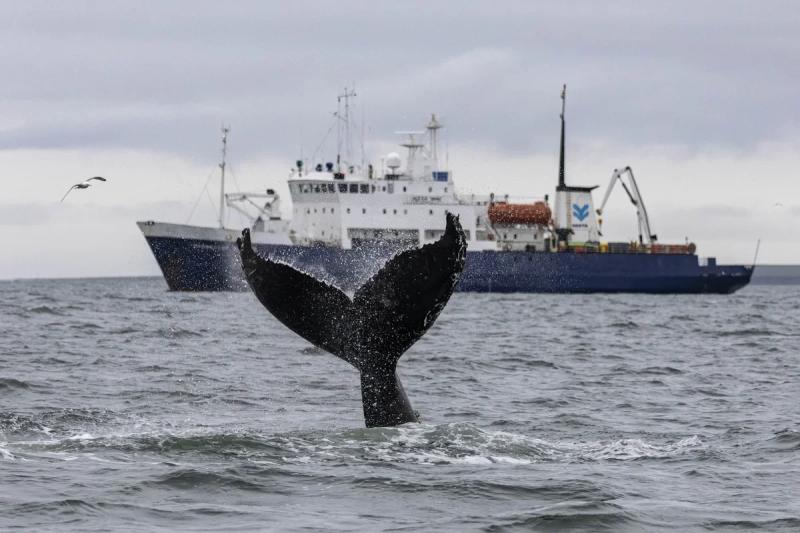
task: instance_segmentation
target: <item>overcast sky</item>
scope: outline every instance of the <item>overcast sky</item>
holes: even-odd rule
[[[6,2],[0,5],[0,162],[3,186],[0,193],[0,278],[156,274],[159,270],[134,222],[144,219],[214,224],[214,207],[202,191],[219,155],[219,124],[231,124],[230,151],[234,189],[277,188],[288,196],[284,179],[295,158],[314,152],[330,126],[338,92],[346,85],[356,85],[359,123],[364,116],[368,153],[376,159],[395,143],[394,131],[422,127],[431,111],[443,118],[450,166],[462,191],[540,197],[553,192],[557,171],[559,92],[562,83],[568,83],[568,182],[580,185],[601,185],[601,195],[615,166],[633,166],[660,240],[696,241],[701,256],[713,255],[726,262],[751,262],[757,238],[762,237],[760,263],[800,263],[800,241],[794,233],[800,222],[800,2],[412,2],[395,2],[76,2]],[[624,241],[635,234],[635,214],[621,195],[613,197],[606,215],[606,236]],[[57,202],[70,184],[97,173],[110,181]],[[322,148],[332,159],[332,142]]]

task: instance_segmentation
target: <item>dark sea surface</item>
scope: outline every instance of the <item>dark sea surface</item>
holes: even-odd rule
[[[403,383],[423,422],[390,429],[364,429],[357,373],[345,363],[313,347],[277,323],[250,293],[170,293],[160,278],[0,282],[0,528],[43,531],[196,530],[677,531],[800,531],[800,286],[751,286],[733,295],[509,295],[455,294],[436,324],[399,362]]]

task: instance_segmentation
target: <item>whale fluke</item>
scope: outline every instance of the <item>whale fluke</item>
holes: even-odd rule
[[[246,279],[260,302],[284,325],[313,344],[339,357],[359,370],[361,377],[362,403],[367,427],[392,426],[418,420],[396,373],[396,365],[402,354],[427,331],[447,303],[463,271],[466,248],[466,239],[457,216],[447,212],[446,231],[437,242],[401,252],[388,261],[381,270],[356,291],[352,299],[338,288],[281,262],[262,258],[252,248],[249,231],[245,229],[237,242]]]

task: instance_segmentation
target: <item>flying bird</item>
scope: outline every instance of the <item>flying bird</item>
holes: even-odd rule
[[[80,183],[76,184],[69,188],[63,197],[62,196],[61,203],[65,199],[68,194],[74,189],[85,189],[91,187],[91,181],[96,180],[104,182],[108,181],[104,178],[99,176],[95,176],[88,179]]]

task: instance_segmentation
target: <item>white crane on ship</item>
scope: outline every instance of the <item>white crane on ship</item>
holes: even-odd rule
[[[629,165],[622,169],[615,169],[613,173],[600,207],[595,211],[600,218],[616,182],[619,181],[632,204],[636,207],[639,232],[639,243],[651,245],[657,241],[657,235],[652,232],[647,212],[639,189],[632,170]],[[623,176],[628,176],[629,187],[623,180]],[[602,219],[599,219],[599,223],[602,224]]]

